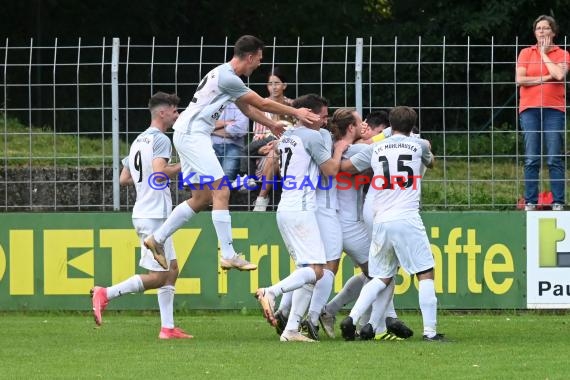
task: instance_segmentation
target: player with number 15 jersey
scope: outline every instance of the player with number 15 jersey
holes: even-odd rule
[[[371,185],[375,190],[383,189],[375,192],[373,201],[374,223],[408,218],[410,213],[414,214],[418,212],[421,193],[421,184],[422,164],[427,165],[434,159],[427,141],[418,138],[401,135],[396,135],[387,139],[369,146],[366,150],[350,158],[356,169],[363,170],[369,167],[373,169],[374,175]]]
[[[408,274],[417,276],[419,305],[422,313],[424,328],[424,341],[444,341],[443,335],[436,332],[437,316],[437,301],[434,284],[434,269],[435,263],[423,222],[419,214],[419,204],[421,193],[421,185],[422,164],[432,168],[434,160],[428,141],[409,136],[417,120],[417,114],[411,107],[401,106],[392,109],[389,116],[393,131],[393,136],[381,142],[371,145],[369,149],[354,156],[347,162],[343,163],[342,168],[351,172],[360,171],[372,167],[375,180],[371,186],[381,181],[382,189],[377,191],[373,199],[374,215],[374,222],[372,234],[372,242],[369,253],[369,274],[372,278],[362,289],[359,297],[347,318],[340,323],[343,336],[346,340],[354,340],[355,326],[366,310],[372,304],[372,314],[383,315],[389,298],[394,288],[393,278],[397,273],[399,264]],[[363,327],[361,335],[366,331]]]

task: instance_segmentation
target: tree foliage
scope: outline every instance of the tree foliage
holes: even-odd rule
[[[354,0],[349,2],[342,0],[318,0],[302,4],[290,1],[270,2],[259,0],[230,1],[214,0],[170,0],[166,2],[151,0],[124,1],[106,0],[25,0],[4,2],[0,19],[0,30],[3,37],[23,39],[35,38],[45,42],[57,37],[61,39],[90,38],[100,40],[103,36],[142,39],[179,37],[194,41],[202,37],[216,41],[227,36],[231,40],[242,34],[248,33],[258,35],[267,39],[275,37],[281,40],[296,40],[298,36],[309,39],[322,37],[335,38],[372,36],[390,40],[396,35],[402,38],[415,40],[419,35],[428,40],[441,41],[443,36],[452,41],[462,41],[468,36],[475,40],[488,40],[490,36],[509,43],[516,35],[529,40],[532,36],[530,29],[532,21],[540,14],[551,14],[557,18],[563,32],[568,30],[570,11],[570,0],[555,0],[548,3],[531,0],[457,0],[451,3],[443,0]]]
[[[220,44],[227,38],[230,45],[241,34],[255,34],[271,45],[275,37],[278,44],[311,44],[319,43],[324,35],[327,43],[344,43],[347,37],[353,42],[355,37],[373,38],[375,43],[390,44],[397,40],[399,44],[417,44],[420,38],[423,45],[441,45],[490,44],[523,45],[535,43],[531,28],[534,19],[541,14],[552,14],[560,24],[561,34],[557,42],[564,46],[566,42],[565,35],[570,29],[570,0],[554,0],[548,3],[536,0],[457,0],[451,3],[443,0],[318,0],[302,3],[290,1],[270,2],[259,0],[227,1],[215,0],[173,0],[165,1],[147,0],[127,1],[105,0],[25,0],[4,2],[0,18],[0,37],[10,40],[10,46],[27,45],[34,38],[34,46],[53,46],[56,37],[59,45],[75,44],[80,36],[84,47],[91,42],[99,44],[103,38],[119,37],[124,41],[129,37],[133,43],[149,43],[154,37],[157,43],[173,44],[178,36],[182,44],[203,42]],[[448,99],[444,100],[447,106],[460,105],[468,90],[474,101],[487,95],[464,86],[446,89]],[[511,81],[515,68],[507,67],[496,71],[491,78],[487,68],[469,73],[472,77],[484,81]],[[467,76],[463,69],[448,68],[445,74],[445,81],[465,82]],[[398,92],[397,102],[415,103],[420,95],[408,88]],[[465,60],[465,51],[458,48],[446,50],[444,59],[451,62]],[[427,46],[421,50],[424,59],[442,60],[441,49]],[[440,81],[443,74],[440,67],[426,67],[421,79],[433,77]],[[509,101],[513,89],[508,87],[495,93],[498,105]],[[39,52],[33,58],[35,63],[53,63],[53,56]],[[49,107],[47,95],[42,97],[38,90],[33,107]],[[373,75],[377,77],[390,77],[392,68],[379,68]],[[415,80],[413,71],[399,73],[399,80]],[[326,96],[342,97],[340,85],[338,89],[328,89]],[[477,125],[486,125],[488,116],[480,116]],[[502,57],[498,51],[497,58],[512,62],[513,56]],[[389,88],[382,96],[395,96]],[[427,95],[424,102],[439,101]],[[36,70],[33,75],[42,75],[41,70]],[[450,120],[462,118],[448,115]],[[382,99],[373,98],[374,103]]]

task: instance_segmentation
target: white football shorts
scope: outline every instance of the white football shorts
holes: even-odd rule
[[[211,137],[200,133],[188,134],[176,131],[175,130],[173,138],[174,145],[180,158],[181,166],[181,171],[184,178],[188,178],[188,182],[195,184],[205,184],[210,183],[224,176],[224,172],[212,146]]]
[[[342,244],[344,251],[356,264],[360,265],[368,262],[371,243],[370,233],[367,225],[362,221],[355,221],[345,222],[341,221],[343,243]]]
[[[152,252],[144,246],[143,240],[159,228],[166,219],[153,219],[133,218],[132,221],[140,240],[141,253],[141,257],[139,262],[139,266],[150,271],[167,271],[167,269],[162,268],[154,258]],[[164,252],[169,266],[171,261],[176,259],[176,256],[172,240],[172,237],[168,237],[164,243]]]
[[[314,211],[277,211],[276,219],[279,230],[286,246],[297,267],[308,264],[326,264],[326,257],[318,225]]]
[[[368,234],[371,235],[373,226],[374,220],[373,201],[369,200],[367,196],[363,204],[363,208],[362,217],[368,231]]]
[[[342,246],[343,238],[341,226],[336,209],[317,207],[315,213],[325,252],[326,261],[332,261],[340,259],[342,252]]]
[[[408,273],[412,275],[429,269],[434,267],[435,264],[427,234],[421,218],[419,214],[406,219],[375,223],[373,229],[372,242],[369,255],[369,273],[370,277],[389,278],[397,274],[399,264]]]

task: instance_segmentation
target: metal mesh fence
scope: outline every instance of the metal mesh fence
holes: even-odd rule
[[[32,39],[25,45],[13,46],[7,38],[0,48],[1,101],[0,116],[0,155],[3,167],[0,171],[0,207],[5,211],[51,210],[56,211],[129,210],[135,201],[133,189],[116,187],[120,158],[127,154],[129,142],[149,124],[148,99],[155,91],[176,92],[181,99],[181,108],[188,104],[201,78],[213,67],[229,60],[233,52],[233,42],[182,44],[178,39],[169,44],[135,43],[130,40],[114,41],[103,39],[99,45],[84,45],[80,38],[75,45],[61,46],[56,38],[50,46],[37,46]],[[423,207],[427,209],[513,209],[523,192],[523,151],[517,116],[518,90],[514,79],[516,58],[522,47],[516,38],[511,45],[497,45],[492,38],[484,44],[471,42],[468,37],[464,44],[447,44],[444,36],[439,44],[423,44],[420,36],[415,44],[400,44],[397,39],[380,43],[373,39],[347,39],[342,43],[331,43],[323,38],[320,44],[304,44],[299,37],[297,45],[280,44],[277,38],[267,42],[262,65],[245,83],[262,96],[268,96],[265,77],[272,67],[278,66],[287,74],[288,86],[285,95],[290,98],[311,92],[320,94],[329,99],[331,112],[340,107],[355,107],[365,116],[372,111],[405,104],[418,110],[418,125],[422,137],[430,140],[437,159],[437,167],[428,173],[423,182]],[[233,210],[250,210],[257,192],[235,192],[230,199]],[[172,184],[175,205],[189,196],[188,192]],[[548,175],[545,168],[541,173],[541,190],[548,190]],[[271,210],[278,201],[278,191],[271,193]],[[566,49],[565,38],[558,41]]]

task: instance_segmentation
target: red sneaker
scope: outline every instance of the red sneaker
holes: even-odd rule
[[[102,313],[107,306],[108,302],[107,293],[107,289],[103,287],[96,286],[91,289],[92,305],[93,314],[96,325],[99,326],[102,324]]]
[[[177,327],[172,328],[172,329],[162,327],[159,335],[159,339],[189,339],[193,338],[193,336],[186,333],[186,332],[181,329]]]

